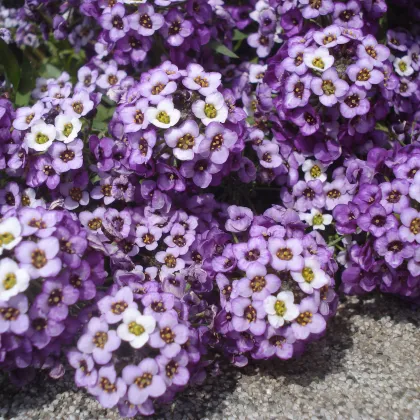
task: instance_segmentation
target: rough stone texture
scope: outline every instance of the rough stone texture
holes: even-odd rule
[[[311,419],[420,419],[420,312],[408,304],[389,297],[378,296],[367,299],[349,298],[341,304],[337,317],[331,322],[326,337],[311,346],[301,359],[287,362],[278,361],[254,364],[242,369],[224,368],[222,376],[208,378],[203,386],[187,390],[171,405],[153,418],[174,420],[181,419]],[[120,419],[115,411],[101,409],[98,403],[73,385],[70,373],[60,381],[56,382],[40,377],[38,382],[19,391],[7,384],[6,378],[0,378],[0,419],[64,419],[68,420],[89,419]]]

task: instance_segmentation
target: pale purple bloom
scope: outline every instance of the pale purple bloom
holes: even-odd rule
[[[59,173],[63,173],[73,169],[78,169],[82,167],[83,163],[83,140],[77,139],[70,143],[54,142],[48,151],[52,158],[52,165],[55,171]]]
[[[249,331],[253,334],[257,336],[263,335],[267,327],[264,318],[266,314],[264,310],[262,301],[251,301],[250,299],[242,297],[237,297],[231,301],[233,318],[232,319],[232,324],[234,329],[239,332]]]
[[[374,248],[379,255],[384,257],[386,262],[393,268],[397,268],[403,263],[404,259],[408,259],[413,256],[414,252],[412,245],[405,241],[397,229],[389,231],[382,237],[376,239],[374,244]]]
[[[367,213],[360,215],[357,221],[361,229],[367,232],[370,232],[373,236],[378,237],[382,236],[385,232],[398,227],[398,222],[394,215],[387,215],[386,210],[380,205],[376,204],[371,206],[367,209]]]
[[[129,365],[124,368],[122,372],[122,377],[124,381],[128,386],[128,399],[130,403],[135,405],[144,403],[149,397],[156,398],[164,394],[166,390],[166,386],[162,377],[159,373],[159,367],[155,360],[151,358],[144,358],[137,366]]]
[[[302,14],[305,19],[312,19],[316,18],[321,15],[322,16],[330,14],[334,9],[334,5],[333,1],[329,0],[319,0],[315,2],[311,0],[299,0],[300,5],[301,4],[305,6],[302,10]]]
[[[201,188],[207,188],[212,181],[214,175],[220,172],[222,168],[222,165],[213,163],[208,156],[208,158],[196,156],[191,161],[187,161],[182,164],[180,168],[180,173],[186,178],[192,178],[194,184]]]
[[[415,242],[420,243],[420,212],[412,208],[406,208],[400,215],[400,219],[402,224],[399,228],[399,232],[402,239],[409,242]]]
[[[183,161],[189,161],[193,159],[195,154],[199,152],[199,145],[203,138],[196,122],[192,120],[186,120],[180,127],[172,128],[165,131],[164,137],[167,145],[171,147],[176,158]]]
[[[379,185],[382,193],[382,198],[380,204],[384,207],[388,214],[393,212],[400,213],[409,206],[409,200],[407,196],[409,191],[410,185],[407,180],[401,179],[397,179],[390,182],[384,182]]]
[[[286,270],[299,271],[303,269],[304,261],[302,256],[303,248],[301,241],[296,238],[286,239],[274,238],[270,238],[268,242],[268,250],[270,251],[272,259],[271,265],[275,270],[282,271]]]
[[[61,213],[51,210],[47,211],[40,207],[35,208],[21,208],[19,211],[19,220],[22,226],[22,236],[29,236],[34,235],[40,238],[48,238],[56,230],[55,226],[61,219]]]
[[[304,212],[313,208],[323,208],[325,204],[325,194],[323,190],[323,184],[320,180],[316,179],[307,182],[303,181],[298,181],[293,187],[293,196],[295,197],[296,201],[294,206],[297,211]]]
[[[321,31],[314,32],[313,37],[316,42],[321,46],[328,48],[332,48],[338,45],[344,44],[350,41],[347,38],[341,35],[341,28],[336,25],[332,25],[325,28]]]
[[[349,119],[353,118],[358,115],[364,115],[368,113],[370,109],[370,103],[367,98],[366,99],[367,94],[366,90],[362,88],[352,84],[345,97],[340,100],[340,112],[344,117]]]
[[[168,43],[169,45],[177,47],[183,44],[184,40],[192,34],[194,29],[193,25],[190,21],[185,19],[183,14],[174,8],[165,15],[165,22],[163,26],[160,31]]]
[[[109,327],[106,321],[99,319],[101,318],[94,317],[89,322],[86,328],[86,332],[79,338],[77,345],[78,350],[87,354],[91,354],[96,363],[104,365],[110,361],[112,356],[112,352],[116,350],[120,345],[121,341],[115,330],[109,330]]]
[[[109,38],[114,42],[125,36],[129,29],[128,20],[125,16],[125,9],[124,5],[120,3],[116,3],[115,5],[107,9],[107,12],[103,13],[99,19],[99,22],[103,28],[109,31]]]
[[[135,104],[122,107],[119,113],[123,122],[125,126],[124,129],[126,133],[130,133],[139,131],[141,129],[146,129],[150,122],[145,117],[145,113],[149,105],[148,100],[144,98],[140,98]]]
[[[318,313],[318,306],[313,298],[310,297],[303,299],[299,305],[299,309],[300,315],[293,321],[292,325],[292,329],[295,336],[298,339],[304,340],[311,334],[320,334],[325,330],[326,326],[326,322],[323,316]]]
[[[161,70],[156,70],[151,73],[149,78],[141,81],[142,83],[139,88],[139,91],[143,96],[149,100],[151,104],[156,105],[168,96],[175,92],[177,85],[175,81],[169,79],[169,78],[165,71]]]
[[[75,382],[77,386],[82,387],[93,387],[97,382],[98,376],[98,372],[94,369],[95,365],[93,359],[90,355],[86,355],[74,349],[68,352],[67,356],[69,363],[75,370]]]
[[[307,105],[311,93],[310,89],[312,78],[311,74],[305,74],[304,76],[300,76],[296,74],[292,74],[287,80],[285,86],[285,90],[286,94],[284,104],[287,109],[292,109],[303,106]]]
[[[164,23],[164,17],[160,13],[156,13],[152,5],[148,4],[140,4],[138,7],[138,13],[133,14],[127,17],[131,28],[135,31],[144,36],[151,36],[156,31],[162,27]]]
[[[15,334],[20,335],[24,333],[28,330],[29,326],[29,319],[26,314],[28,310],[28,301],[26,296],[22,294],[17,295],[12,297],[6,302],[0,301],[0,334],[8,332]]]
[[[114,324],[120,322],[123,318],[125,311],[130,308],[137,309],[137,305],[134,301],[133,293],[129,287],[123,287],[113,296],[106,296],[101,299],[98,303],[98,307],[101,312],[103,317],[107,323]]]
[[[358,86],[364,87],[365,89],[370,90],[372,87],[372,85],[379,84],[384,80],[384,74],[380,70],[374,69],[374,65],[369,58],[363,58],[358,60],[355,64],[351,65],[347,69],[347,73],[350,79]]]
[[[319,96],[319,99],[322,104],[328,107],[335,105],[338,101],[338,99],[344,96],[349,91],[349,86],[346,81],[342,80],[339,76],[335,68],[331,68],[326,71],[318,78],[313,78],[311,81],[311,88],[314,93]]]
[[[377,67],[382,67],[384,61],[388,59],[390,54],[390,50],[386,46],[379,44],[375,37],[371,35],[367,35],[357,47],[357,53],[360,58],[367,58],[371,60],[373,64]]]
[[[359,29],[363,27],[364,23],[360,16],[361,7],[359,1],[355,0],[351,0],[346,3],[335,3],[334,8],[334,12],[333,16],[334,18],[334,22],[338,25],[346,28]]]
[[[204,96],[207,96],[212,93],[216,92],[221,83],[221,74],[216,72],[205,72],[203,67],[198,64],[192,63],[187,66],[186,71],[186,77],[183,78],[182,82],[184,86],[191,90],[198,90],[198,92]]]
[[[229,216],[228,220],[226,222],[225,227],[227,231],[236,233],[238,232],[242,232],[247,230],[251,224],[253,219],[253,211],[246,207],[237,206],[233,205],[228,207],[227,211]]]
[[[181,350],[179,354],[173,358],[168,358],[161,355],[156,357],[156,362],[158,363],[160,372],[163,374],[163,378],[167,385],[169,386],[173,385],[178,386],[182,386],[186,385],[190,377],[190,375],[187,366],[189,362],[188,354],[185,350]]]
[[[238,262],[237,264],[238,268],[244,271],[255,265],[261,265],[265,266],[270,260],[270,254],[267,248],[267,242],[262,236],[258,236],[250,239],[247,243],[241,243],[233,245],[233,252]]]
[[[24,241],[20,243],[18,247],[16,247],[15,252],[16,258],[21,262],[21,267],[27,270],[33,280],[39,277],[43,278],[57,275],[60,271],[62,266],[61,258],[56,257],[60,249],[58,238],[52,237],[48,238],[42,239],[37,243],[29,241]]]

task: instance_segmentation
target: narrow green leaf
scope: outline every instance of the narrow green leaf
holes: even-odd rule
[[[236,29],[234,31],[232,40],[234,41],[238,41],[246,39],[248,36],[248,35]]]
[[[58,68],[53,65],[49,63],[46,63],[41,70],[40,75],[41,77],[46,78],[57,78],[63,73]]]
[[[213,42],[211,45],[211,46],[217,53],[233,58],[240,58],[236,54],[224,45],[218,42]]]
[[[0,38],[0,48],[1,64],[4,68],[7,80],[11,83],[16,91],[19,85],[20,78],[21,74],[21,70],[17,59],[9,47],[4,41],[4,40]]]

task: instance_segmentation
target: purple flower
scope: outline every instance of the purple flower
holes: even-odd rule
[[[356,232],[357,226],[357,219],[360,215],[360,211],[358,207],[351,202],[347,204],[339,204],[333,208],[333,216],[336,223],[336,228],[338,232],[342,235],[350,234]]]
[[[293,344],[296,340],[291,327],[275,328],[269,326],[265,332],[263,341],[260,344],[257,352],[254,356],[258,359],[268,359],[275,355],[280,359],[285,360],[292,358],[294,349]]]
[[[48,151],[52,158],[52,165],[55,171],[59,173],[63,173],[73,169],[78,169],[82,167],[83,163],[83,148],[84,146],[82,140],[76,139],[70,143],[66,144],[59,142],[54,142]]]
[[[402,224],[399,228],[399,232],[402,239],[409,242],[415,242],[420,243],[420,212],[412,208],[407,208],[401,213],[400,218]]]
[[[201,188],[207,188],[210,184],[212,182],[213,176],[221,171],[222,165],[212,162],[208,156],[207,158],[203,157],[195,156],[193,160],[185,162],[181,165],[180,169],[180,173],[186,178],[192,178],[194,184]]]
[[[370,109],[370,102],[366,98],[367,94],[366,90],[355,85],[352,85],[345,96],[345,97],[340,100],[340,112],[344,117],[349,119],[353,118],[357,115],[361,116],[367,114]]]
[[[275,270],[282,271],[286,270],[299,271],[303,269],[304,261],[302,255],[303,247],[301,241],[295,238],[287,239],[286,240],[278,238],[270,238],[268,242],[268,248],[272,257],[271,265]]]
[[[247,41],[250,47],[256,48],[257,56],[263,58],[269,55],[272,48],[274,44],[274,38],[272,34],[268,34],[264,35],[264,34],[259,32],[249,35]]]
[[[318,306],[313,298],[310,297],[303,299],[299,305],[299,316],[293,321],[292,325],[292,329],[295,336],[297,339],[306,340],[310,334],[320,334],[325,330],[326,326],[326,322],[323,316],[318,313]]]
[[[270,258],[270,254],[267,248],[267,243],[262,236],[258,236],[250,239],[247,243],[241,243],[233,245],[233,252],[238,262],[237,264],[238,268],[244,271],[250,268],[255,265],[258,266],[262,265],[265,266],[269,262]]]
[[[311,82],[311,88],[314,93],[319,96],[319,99],[322,104],[328,107],[335,105],[338,101],[341,98],[347,93],[349,89],[349,85],[343,80],[339,76],[335,68],[331,68],[326,71],[318,78],[313,78]]]
[[[128,19],[130,27],[141,35],[144,36],[149,36],[153,35],[155,31],[159,30],[164,24],[164,19],[162,15],[158,13],[155,13],[153,6],[149,4],[140,4],[138,7],[138,13],[128,16]]]
[[[56,257],[60,249],[59,242],[56,237],[50,237],[48,238],[42,239],[37,243],[29,241],[24,241],[16,248],[15,252],[16,258],[21,262],[21,267],[27,270],[32,279],[35,279],[42,276],[43,278],[57,275],[60,272],[62,265],[61,259]]]
[[[317,208],[320,209],[324,207],[325,203],[325,195],[323,189],[323,184],[320,180],[316,179],[307,182],[303,181],[298,181],[293,187],[293,195],[296,200],[295,204],[295,208],[297,211],[304,212],[313,208]]]
[[[281,283],[280,279],[274,274],[267,274],[267,270],[264,265],[257,263],[249,266],[246,270],[246,277],[239,280],[236,284],[233,292],[232,293],[232,298],[239,296],[250,298],[254,300],[263,300],[268,296],[278,291],[280,287]]]
[[[212,122],[206,127],[205,134],[205,138],[201,142],[199,146],[199,152],[204,156],[208,156],[213,163],[217,164],[221,164],[225,163],[229,156],[230,149],[234,146],[238,139],[238,137],[236,133],[225,128],[222,124],[216,122]]]
[[[324,184],[324,191],[326,195],[326,199],[325,208],[328,210],[332,210],[339,204],[346,204],[350,201],[351,197],[349,193],[351,186],[345,177],[337,177],[333,182]]]
[[[88,92],[83,90],[77,93],[71,98],[66,99],[63,103],[62,108],[68,117],[72,117],[79,118],[84,116],[92,110],[94,106],[94,102],[91,100]]]
[[[409,206],[409,200],[407,196],[409,190],[410,184],[405,180],[396,179],[391,182],[384,182],[379,185],[382,193],[382,198],[380,204],[384,207],[388,214],[395,212],[396,213],[400,213]]]
[[[86,328],[86,332],[78,339],[77,346],[78,350],[87,354],[91,354],[96,363],[103,365],[108,363],[111,360],[112,354],[120,345],[121,341],[114,330],[110,330],[107,322],[96,317],[94,317],[89,322]]]
[[[146,98],[150,101],[151,104],[156,105],[168,96],[175,92],[177,86],[176,81],[170,80],[166,72],[158,69],[153,71],[148,78],[143,78],[142,83],[139,88],[139,92]],[[146,111],[142,109],[142,113]]]
[[[168,43],[172,46],[177,47],[183,44],[184,40],[192,34],[194,30],[194,28],[191,22],[187,20],[185,20],[183,15],[173,7],[165,16],[165,23],[161,30],[162,34]]]
[[[13,121],[13,127],[18,130],[26,130],[31,127],[40,120],[43,115],[45,111],[44,105],[42,102],[38,102],[31,107],[22,107],[17,109],[15,117]]]
[[[376,237],[380,237],[386,232],[397,227],[398,227],[398,222],[394,215],[387,215],[386,210],[380,205],[376,204],[371,206],[367,209],[367,213],[360,215],[357,220],[358,224],[363,231],[369,232]]]
[[[150,292],[145,295],[142,299],[142,303],[145,308],[144,311],[144,315],[152,315],[158,322],[165,313],[169,313],[176,317],[176,313],[173,308],[175,303],[174,295],[168,293],[164,293]]]
[[[319,130],[321,120],[319,115],[312,106],[307,105],[307,106],[293,110],[290,115],[290,120],[300,128],[300,133],[304,136],[309,136],[313,134]]]
[[[98,302],[98,307],[101,312],[103,317],[107,323],[114,324],[122,320],[124,313],[127,309],[132,308],[137,309],[137,304],[133,300],[133,293],[129,287],[123,287],[113,296],[106,296]]]
[[[132,105],[124,106],[119,110],[119,114],[125,126],[124,129],[126,133],[136,132],[142,129],[146,129],[150,122],[145,118],[145,113],[149,105],[148,99],[142,98]]]
[[[173,358],[168,358],[161,355],[156,357],[156,362],[158,363],[160,372],[163,373],[163,378],[167,385],[168,386],[174,385],[178,386],[182,386],[186,385],[190,377],[187,367],[189,360],[187,352],[185,350],[181,350],[177,356]]]
[[[135,405],[144,403],[149,397],[156,398],[164,394],[166,390],[166,386],[162,377],[159,373],[159,367],[156,361],[150,358],[144,358],[137,366],[133,365],[129,365],[124,368],[122,372],[122,377],[124,381],[128,386],[128,399],[130,403]]]
[[[159,348],[163,355],[169,358],[175,357],[181,350],[181,345],[185,343],[188,339],[188,328],[184,325],[178,323],[177,317],[170,313],[166,313],[159,319],[157,329],[154,333],[150,335],[150,346],[154,348]]]
[[[77,386],[82,387],[93,387],[97,382],[98,376],[98,372],[94,368],[95,365],[93,359],[90,355],[86,355],[81,353],[74,349],[75,350],[70,350],[67,354],[67,356],[69,363],[75,370],[75,382]]]
[[[315,1],[309,0],[299,0],[300,5],[301,4],[305,6],[302,10],[302,14],[305,19],[312,19],[316,18],[321,15],[322,16],[327,15],[333,12],[334,8],[334,3],[330,0],[319,0]]]
[[[374,248],[379,255],[384,257],[386,262],[392,267],[395,268],[399,267],[403,262],[404,259],[408,259],[412,257],[414,253],[414,250],[411,244],[407,243],[397,229],[389,231],[382,237],[376,239],[374,244]]]
[[[26,181],[29,186],[36,187],[41,185],[45,183],[49,189],[54,190],[60,182],[60,177],[52,167],[52,161],[50,157],[46,155],[37,156],[30,166]]]
[[[182,82],[184,86],[191,90],[198,90],[198,92],[204,96],[207,96],[217,91],[217,89],[221,83],[221,74],[216,72],[205,72],[203,67],[198,64],[192,63],[187,66],[186,71],[186,77],[183,78]]]
[[[61,213],[52,210],[48,211],[41,207],[36,208],[21,208],[19,211],[19,220],[22,226],[22,236],[29,236],[34,235],[40,238],[48,238],[54,231],[55,233],[57,223],[61,220]]]
[[[153,149],[156,143],[156,131],[152,127],[147,130],[143,131],[139,131],[133,134],[129,134],[128,137],[130,143],[131,151],[129,159],[130,165],[131,166],[139,165],[147,163],[150,159],[152,157]]]
[[[24,333],[28,330],[29,326],[29,319],[26,314],[28,310],[28,302],[27,297],[21,294],[12,297],[6,302],[0,300],[0,334],[8,332],[19,335]]]
[[[332,25],[325,28],[321,31],[317,31],[313,33],[313,37],[316,42],[321,46],[328,48],[332,48],[338,45],[344,44],[350,41],[349,39],[341,35],[341,28],[336,25]]]
[[[123,4],[117,3],[110,8],[107,8],[108,12],[103,13],[99,19],[99,22],[103,28],[109,31],[109,38],[114,42],[125,36],[126,32],[129,30],[127,17],[125,17],[125,8]]]
[[[96,385],[88,388],[89,392],[97,397],[101,405],[106,408],[111,408],[115,406],[118,402],[125,394],[127,390],[127,386],[123,379],[117,377],[115,369],[113,365],[108,365],[100,368],[98,372],[98,379]]]
[[[165,132],[164,136],[167,145],[173,149],[174,156],[181,161],[188,161],[193,159],[195,154],[199,152],[199,145],[203,138],[196,122],[192,120],[187,120],[179,127],[175,128],[171,128]]]
[[[68,307],[74,304],[78,300],[79,292],[70,285],[65,285],[58,281],[52,281],[51,280],[43,282],[42,293],[37,296],[35,300],[35,305],[51,318],[53,321],[62,321],[67,318],[69,311]]]
[[[382,63],[388,59],[390,55],[390,51],[385,45],[379,44],[375,37],[371,35],[367,35],[357,47],[357,53],[360,58],[366,58],[370,59],[373,64],[377,67],[382,67],[383,65]]]
[[[226,231],[237,233],[238,232],[242,232],[247,230],[251,224],[253,219],[253,213],[249,208],[237,206],[233,205],[228,207],[227,211],[229,217],[225,224]]]
[[[296,74],[292,74],[287,80],[285,86],[285,90],[286,94],[284,104],[287,109],[293,109],[298,107],[302,107],[308,104],[308,101],[311,94],[310,89],[312,78],[311,74],[307,74],[300,76]]]
[[[234,329],[239,332],[249,331],[253,334],[257,336],[263,335],[267,327],[264,318],[266,314],[264,310],[262,301],[251,301],[250,299],[241,297],[234,298],[231,303],[232,307],[232,324]]]
[[[366,90],[370,90],[372,87],[372,85],[379,84],[384,80],[384,74],[380,70],[374,69],[374,63],[368,58],[363,58],[358,60],[355,64],[351,65],[347,68],[347,73],[350,79],[358,86],[364,87]]]
[[[361,7],[359,1],[355,0],[349,0],[346,4],[342,3],[335,3],[334,8],[334,13],[333,15],[334,19],[334,23],[345,28],[359,29],[363,27],[364,23],[360,16]]]
[[[48,317],[39,309],[34,305],[29,309],[30,322],[30,326],[26,334],[27,334],[33,344],[36,348],[41,349],[45,348],[50,342],[53,337],[57,337],[63,333],[65,326],[63,323],[55,321]]]

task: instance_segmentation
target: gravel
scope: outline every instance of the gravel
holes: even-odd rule
[[[209,377],[203,386],[189,389],[179,396],[176,401],[162,410],[154,419],[182,420],[239,419],[355,419],[420,419],[420,311],[414,309],[411,305],[388,296],[376,296],[368,299],[348,298],[341,304],[338,314],[330,324],[326,337],[310,346],[302,358],[287,362],[275,361],[252,364],[241,370],[230,367],[224,368],[220,377]],[[120,418],[116,411],[101,409],[98,403],[81,390],[76,389],[69,372],[57,383],[40,375],[38,381],[21,390],[17,390],[7,383],[7,379],[0,376],[0,419],[64,419],[68,420],[97,419],[111,420]]]

